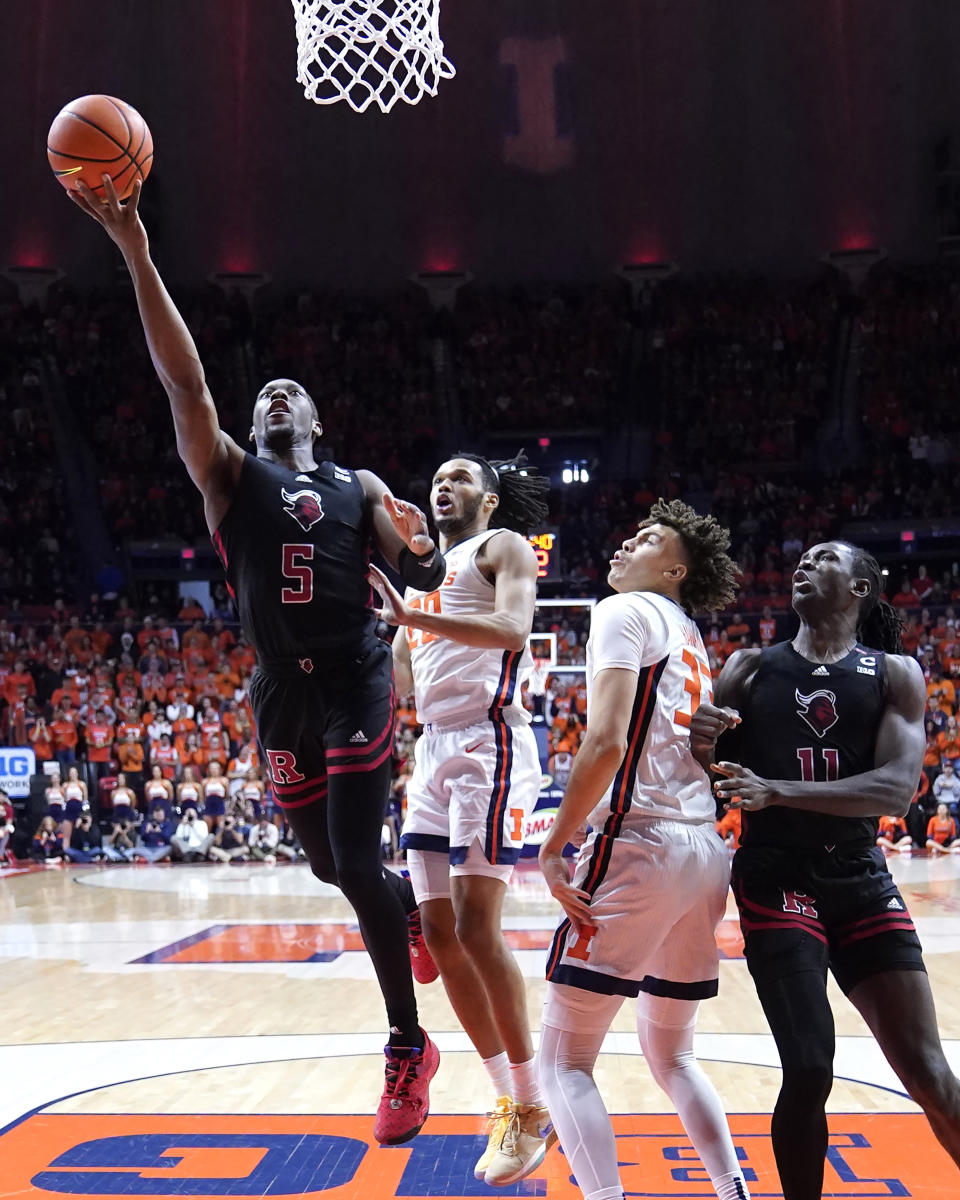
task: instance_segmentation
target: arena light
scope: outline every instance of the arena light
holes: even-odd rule
[[[573,481],[573,470],[569,467],[564,467],[562,471],[562,480],[564,484],[571,484]]]

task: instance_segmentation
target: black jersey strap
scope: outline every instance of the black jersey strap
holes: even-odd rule
[[[416,555],[405,545],[399,553],[398,570],[401,577],[407,586],[420,591],[431,591],[439,587],[445,577],[446,569],[445,560],[438,547],[421,556]]]

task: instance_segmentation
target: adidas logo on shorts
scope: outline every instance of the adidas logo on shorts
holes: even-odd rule
[[[903,903],[897,898],[895,897],[888,901],[887,909],[894,910],[903,910]]]
[[[366,744],[368,740],[367,736],[359,729],[349,740],[350,744]]]
[[[825,665],[820,665],[814,670],[810,673],[815,676],[828,676],[829,672]]]

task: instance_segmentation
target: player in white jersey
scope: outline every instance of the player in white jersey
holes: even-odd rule
[[[690,752],[690,720],[701,698],[711,698],[711,675],[703,642],[690,613],[724,608],[734,596],[735,565],[727,555],[729,532],[680,501],[660,501],[613,558],[607,582],[618,594],[600,602],[593,611],[587,654],[588,724],[555,822],[540,851],[540,862],[550,889],[565,911],[549,952],[540,1057],[541,1083],[568,1162],[586,1200],[619,1200],[623,1197],[614,1132],[592,1073],[603,1039],[625,996],[637,997],[637,1028],[643,1052],[654,1078],[671,1099],[719,1197],[740,1200],[748,1195],[719,1098],[692,1054],[698,1001],[717,992],[718,964],[715,929],[724,912],[729,876],[729,854],[714,830],[715,806],[707,773]],[[587,821],[592,829],[579,852],[572,882],[561,853]]]
[[[528,644],[536,598],[537,560],[523,534],[545,517],[547,481],[525,466],[524,457],[495,465],[473,455],[458,455],[441,465],[432,482],[431,506],[448,570],[441,586],[429,594],[408,589],[403,600],[379,572],[370,579],[386,600],[381,616],[400,627],[394,642],[395,670],[399,692],[414,691],[418,716],[426,731],[416,747],[416,765],[407,789],[408,810],[402,837],[425,938],[456,1013],[487,1068],[497,1100],[490,1121],[488,1146],[475,1168],[477,1177],[496,1187],[513,1183],[537,1167],[555,1136],[538,1087],[522,977],[501,930],[501,910],[509,879],[522,846],[524,821],[537,802],[541,779],[537,746],[518,692],[532,665]]]

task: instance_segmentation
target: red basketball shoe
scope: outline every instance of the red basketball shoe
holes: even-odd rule
[[[428,984],[436,980],[439,975],[439,971],[430,953],[423,936],[419,908],[407,915],[409,951],[414,979],[421,984]]]
[[[424,1031],[425,1043],[423,1049],[402,1048],[386,1046],[385,1084],[374,1124],[374,1137],[382,1145],[398,1145],[412,1139],[421,1129],[429,1114],[429,1084],[438,1069],[440,1056],[437,1047]]]

